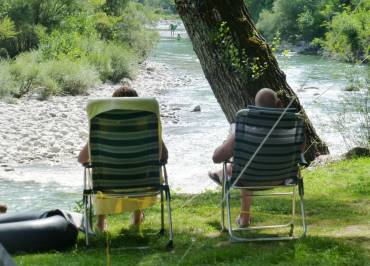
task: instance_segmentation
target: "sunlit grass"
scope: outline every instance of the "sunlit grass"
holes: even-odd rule
[[[370,158],[335,163],[324,168],[304,171],[305,183],[305,197],[309,230],[308,237],[299,240],[284,242],[230,244],[228,234],[220,232],[219,192],[209,192],[200,195],[189,202],[190,195],[174,195],[172,201],[175,236],[175,249],[169,252],[165,247],[168,236],[160,237],[156,235],[160,225],[159,206],[146,211],[146,219],[140,234],[129,228],[129,215],[109,216],[109,234],[99,236],[92,241],[91,247],[85,249],[83,236],[81,233],[77,246],[62,253],[54,252],[32,255],[20,255],[14,256],[18,265],[206,265],[269,265],[273,264],[284,265],[370,265],[370,166]],[[254,199],[252,213],[254,223],[279,221],[289,218],[288,199]],[[238,202],[234,199],[232,212],[234,216],[238,213]],[[134,246],[147,247],[140,250],[133,250]],[[297,227],[297,233],[301,232]]]

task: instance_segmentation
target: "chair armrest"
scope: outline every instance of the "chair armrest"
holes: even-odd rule
[[[92,168],[92,164],[88,162],[87,163],[83,163],[83,167],[86,168]]]
[[[163,166],[167,164],[167,160],[160,160],[159,163],[160,166]]]
[[[300,156],[298,164],[301,166],[303,166],[307,167],[309,165],[307,161],[306,161],[303,153],[300,153]]]

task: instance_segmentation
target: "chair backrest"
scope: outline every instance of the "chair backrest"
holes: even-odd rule
[[[92,189],[96,191],[128,190],[134,192],[140,192],[157,190],[160,185],[160,164],[159,164],[161,149],[161,129],[158,102],[153,98],[126,97],[122,98],[116,98],[89,101],[87,108],[89,119],[89,150],[92,169]]]
[[[285,179],[297,177],[298,169],[298,163],[300,156],[300,146],[304,141],[304,122],[302,116],[296,113],[294,109],[288,109],[274,129],[263,146],[251,162],[249,166],[241,177],[236,185],[250,185],[254,186],[271,184],[274,185],[284,182]],[[284,108],[264,108],[252,106],[238,112],[236,118],[234,161],[232,178],[232,182],[234,182],[257,149],[284,111]]]

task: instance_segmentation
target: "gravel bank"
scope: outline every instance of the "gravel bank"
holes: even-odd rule
[[[40,101],[28,97],[16,100],[11,103],[0,101],[0,165],[7,171],[12,171],[12,167],[18,164],[25,164],[40,160],[52,162],[58,162],[66,159],[75,158],[86,141],[88,136],[87,117],[85,111],[85,107],[89,99],[104,97],[110,97],[114,90],[120,85],[114,85],[106,84],[100,87],[90,89],[87,96],[55,96],[46,101]],[[134,88],[138,91],[141,96],[156,96],[160,94],[162,89],[170,87],[186,85],[188,81],[186,77],[182,77],[175,73],[166,65],[152,62],[146,62],[140,68],[139,74],[137,78],[133,83]],[[172,109],[165,104],[161,104],[162,123],[177,123],[179,119],[176,113],[178,110]]]

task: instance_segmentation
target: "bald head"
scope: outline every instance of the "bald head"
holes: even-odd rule
[[[264,107],[275,108],[279,107],[280,103],[280,101],[277,96],[276,92],[268,88],[264,88],[260,90],[259,90],[256,95],[255,98],[255,105],[260,107]]]

